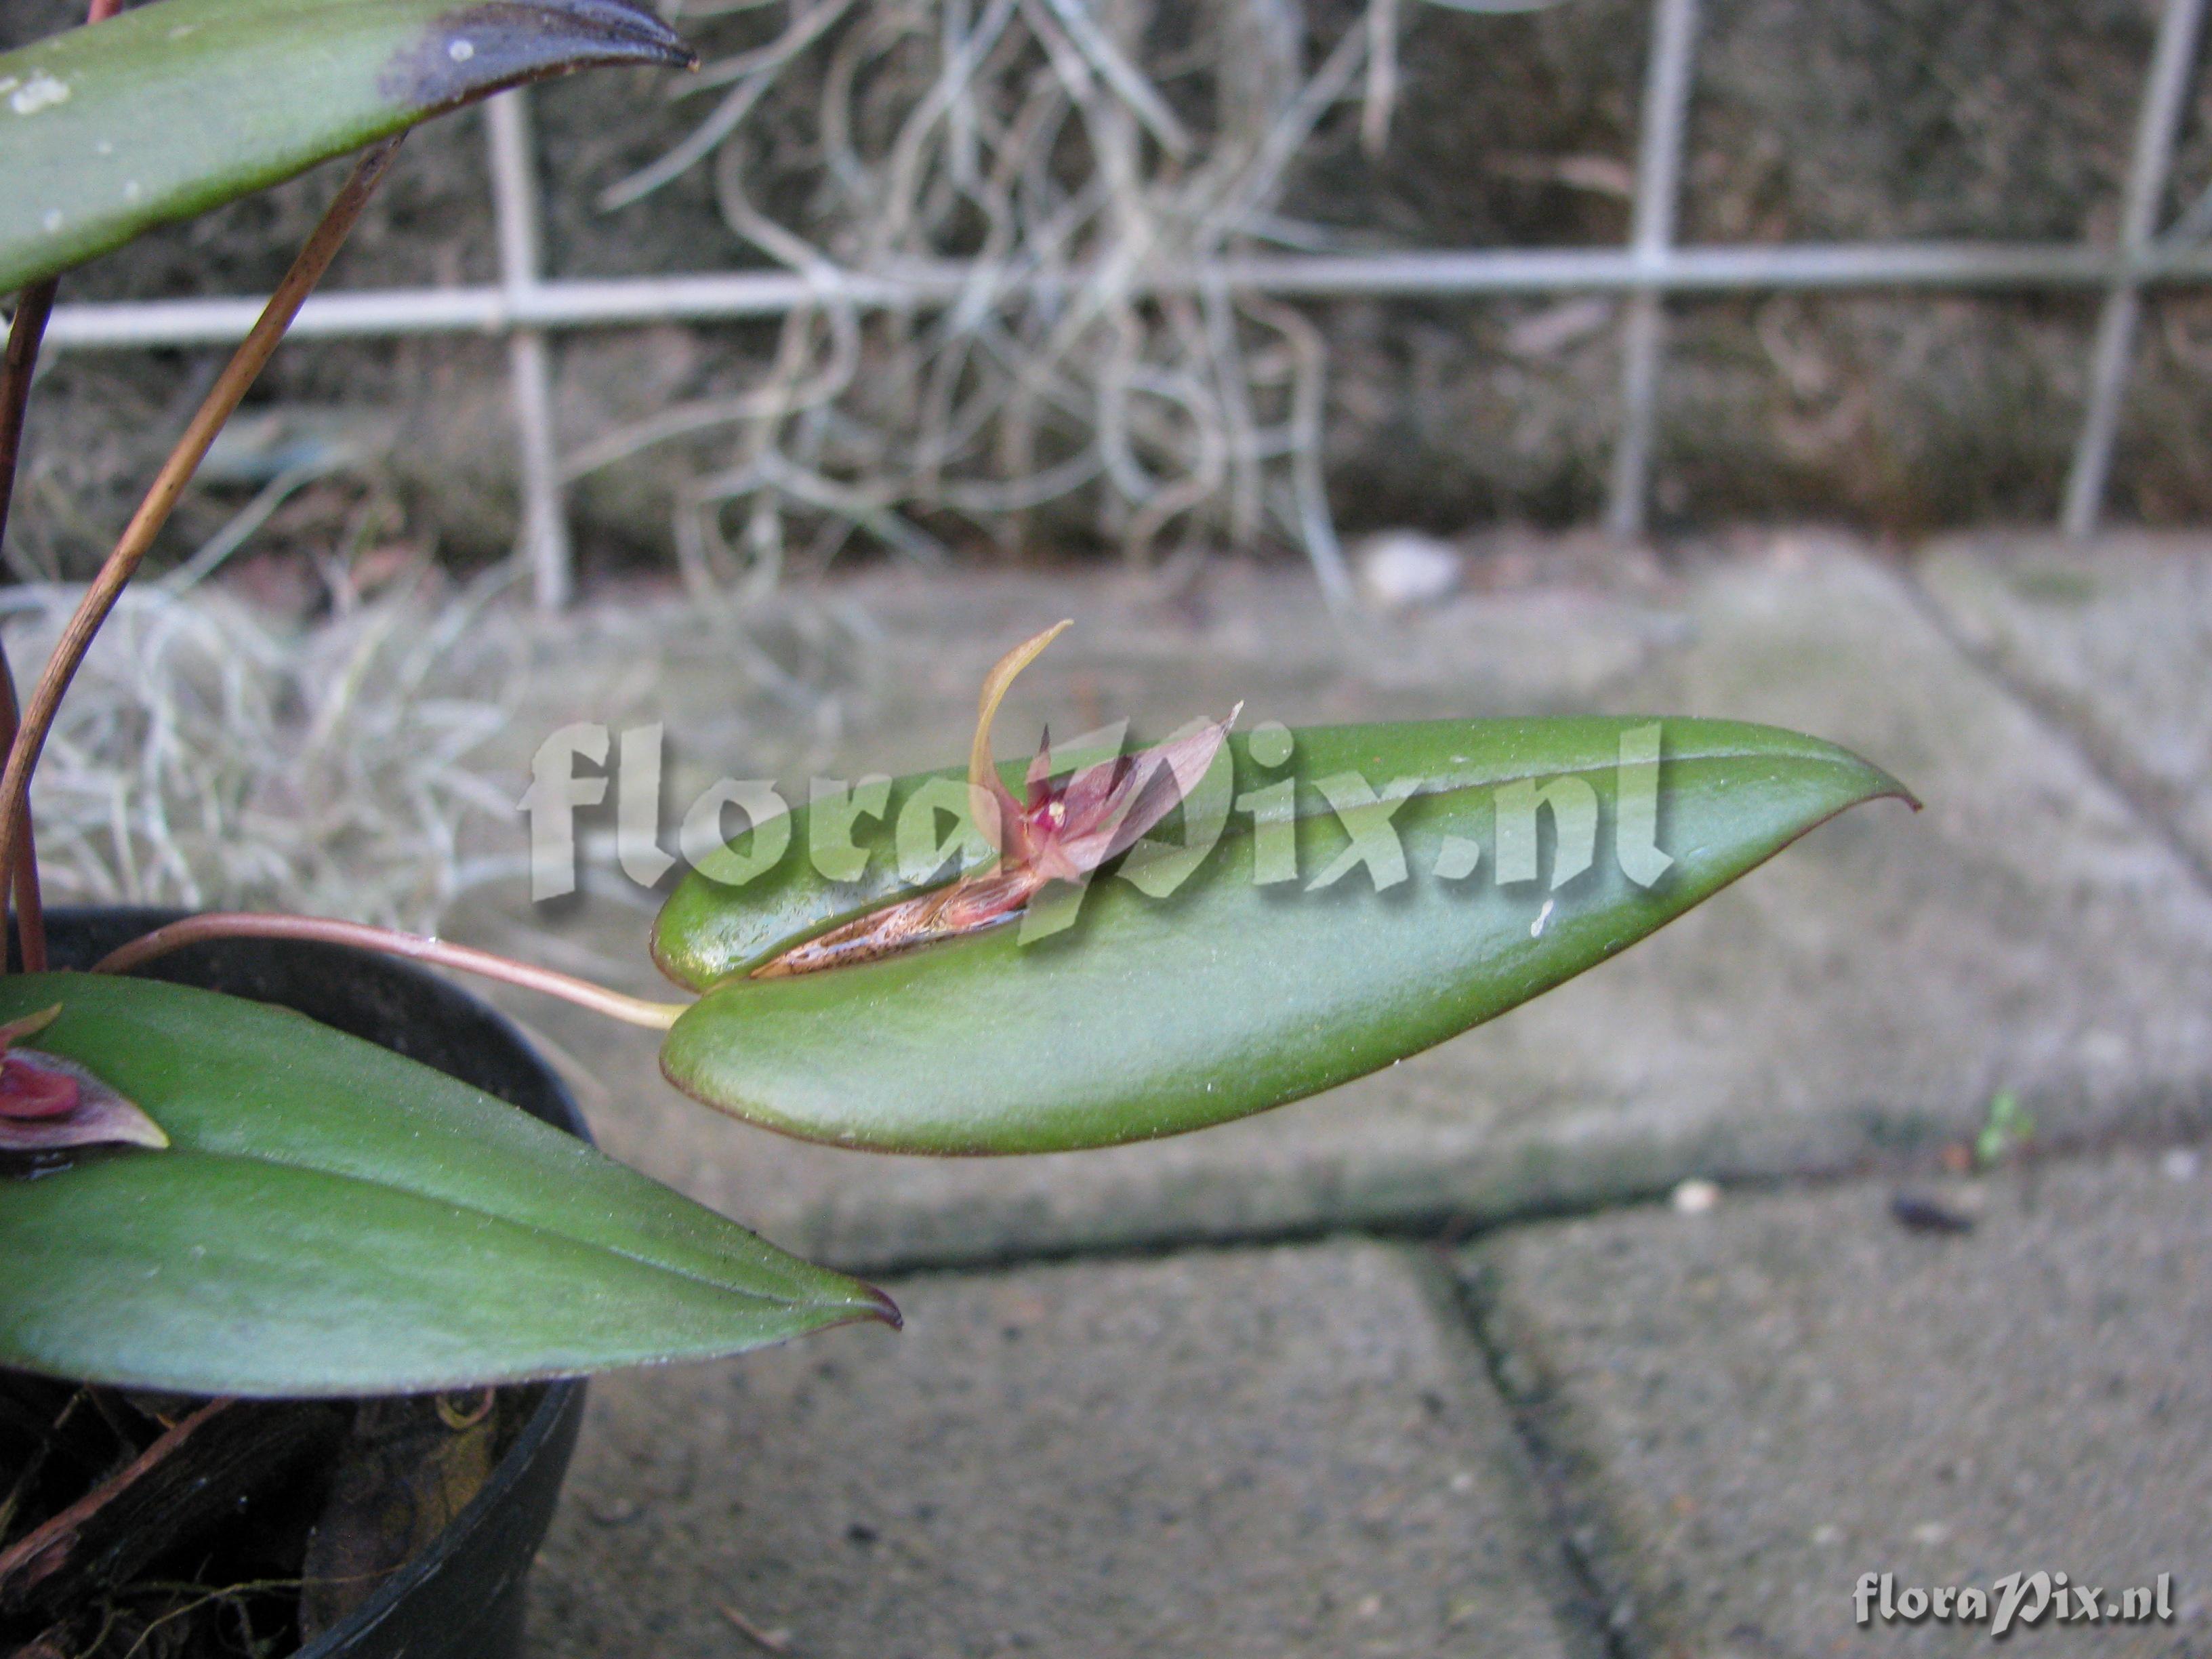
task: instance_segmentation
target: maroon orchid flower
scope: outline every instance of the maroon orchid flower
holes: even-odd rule
[[[19,1042],[47,1028],[63,1012],[59,1005],[0,1025],[0,1152],[38,1152],[102,1145],[127,1144],[161,1148],[169,1146],[168,1137],[139,1108],[76,1062],[48,1053],[15,1047]]]
[[[996,712],[1013,679],[1071,624],[1065,620],[1010,651],[986,675],[970,756],[969,787],[972,815],[980,831],[999,853],[994,865],[933,893],[885,907],[786,951],[753,971],[753,978],[781,977],[859,963],[1012,920],[1050,882],[1080,883],[1165,818],[1206,775],[1241,709],[1156,746],[1078,769],[1061,781],[1051,777],[1048,734],[1026,771],[1024,798],[1018,798],[1001,782],[992,756],[991,734]]]

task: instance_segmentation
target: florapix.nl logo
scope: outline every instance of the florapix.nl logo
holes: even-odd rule
[[[2151,1583],[2111,1587],[2081,1582],[2063,1571],[2039,1570],[2032,1572],[2010,1571],[1986,1585],[1899,1586],[1893,1573],[1861,1573],[1851,1595],[1856,1625],[1936,1623],[1986,1627],[1993,1640],[2045,1624],[2078,1626],[2172,1623],[2175,1618],[2171,1574],[2159,1573]]]
[[[1601,766],[1481,782],[1479,773],[1431,776],[1334,764],[1304,751],[1292,731],[1272,720],[1254,726],[1234,757],[1225,744],[1181,799],[1176,817],[1136,842],[1106,873],[1155,901],[1168,899],[1209,865],[1257,885],[1317,893],[1361,879],[1382,894],[1417,878],[1545,893],[1530,929],[1540,936],[1558,894],[1608,861],[1631,884],[1650,889],[1675,863],[1661,845],[1662,728],[1658,721],[1622,725]],[[532,899],[558,899],[579,890],[580,823],[602,838],[611,815],[612,863],[623,879],[653,889],[680,866],[735,892],[802,865],[824,882],[894,893],[987,866],[999,852],[978,822],[969,781],[950,771],[896,782],[887,775],[810,779],[801,796],[769,779],[720,778],[673,811],[665,727],[578,723],[556,729],[538,747],[520,810],[527,817]],[[1063,776],[1127,753],[1126,722],[1052,744],[1037,772]],[[1023,939],[1041,938],[1071,924],[1085,884],[1079,879],[1023,917]],[[1451,827],[1414,843],[1404,830],[1425,799],[1449,795],[1463,808],[1478,798],[1488,811],[1455,811]]]

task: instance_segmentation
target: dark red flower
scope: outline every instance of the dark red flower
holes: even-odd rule
[[[754,977],[779,977],[861,962],[979,929],[1016,916],[1051,881],[1077,883],[1124,851],[1168,816],[1206,774],[1240,709],[1155,746],[1079,769],[1060,781],[1051,777],[1048,734],[1027,769],[1024,798],[1017,798],[1001,781],[992,754],[991,732],[998,708],[1014,678],[1071,623],[1064,621],[1006,653],[985,678],[970,757],[969,788],[971,812],[982,837],[998,850],[995,864],[935,892],[888,906],[793,948],[754,970]]]

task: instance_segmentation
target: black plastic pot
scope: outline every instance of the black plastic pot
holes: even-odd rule
[[[520,1659],[526,1576],[546,1530],[575,1441],[586,1395],[581,1380],[550,1383],[481,1492],[453,1523],[352,1615],[298,1652],[303,1659]],[[326,945],[235,939],[187,948],[138,970],[144,975],[282,1005],[343,1031],[394,1050],[479,1088],[587,1141],[591,1137],[568,1091],[508,1022],[489,1007],[422,969],[393,959]],[[90,908],[50,912],[47,932],[52,967],[83,967],[178,914],[149,909]]]

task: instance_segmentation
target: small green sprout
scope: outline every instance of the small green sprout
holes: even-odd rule
[[[2006,1089],[1998,1091],[1990,1100],[1984,1123],[1972,1146],[1976,1168],[1988,1170],[2003,1160],[2009,1153],[2024,1149],[2035,1135],[2035,1124],[2013,1090]]]

